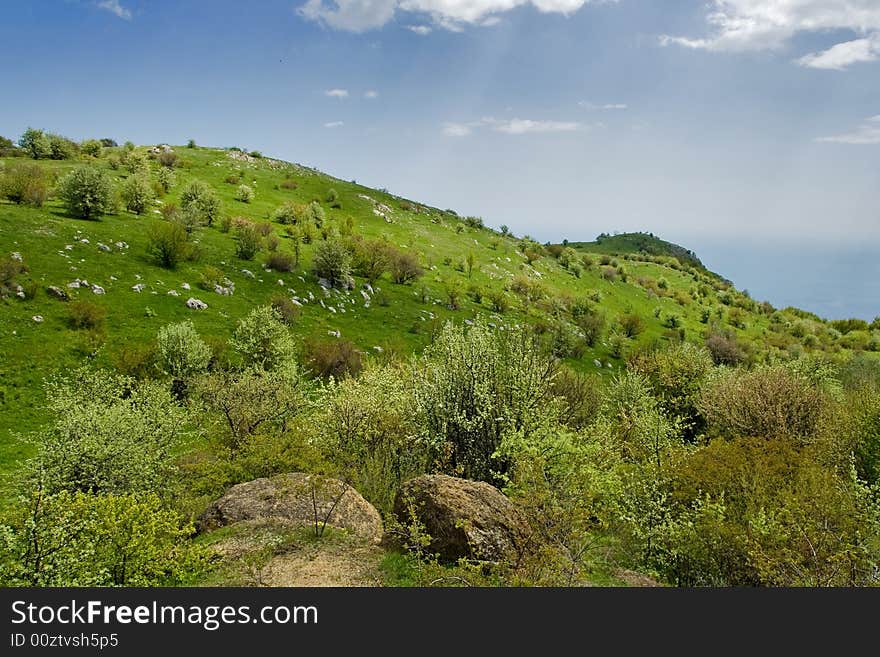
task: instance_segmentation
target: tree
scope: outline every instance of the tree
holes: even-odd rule
[[[211,226],[219,216],[221,209],[220,199],[212,188],[201,180],[194,180],[182,190],[180,198],[181,208],[185,211],[194,213],[202,223]]]
[[[171,168],[163,167],[158,170],[157,179],[158,183],[163,191],[167,194],[174,185],[177,180],[174,173]]]
[[[253,188],[247,185],[241,184],[237,189],[235,195],[236,200],[245,203],[249,203],[253,200],[254,196]]]
[[[22,135],[18,142],[20,147],[26,151],[31,158],[36,159],[48,158],[51,156],[52,146],[48,136],[41,130],[28,127]]]
[[[185,437],[188,412],[174,402],[166,385],[153,381],[138,382],[131,378],[102,371],[83,368],[66,377],[58,378],[47,384],[48,405],[53,417],[52,425],[39,435],[38,454],[29,466],[46,493],[53,494],[62,490],[118,494],[133,492],[167,493],[168,478],[174,470],[173,450]]]
[[[467,275],[470,280],[475,267],[479,268],[476,262],[476,258],[472,252],[468,252],[466,259],[466,267]]]
[[[105,172],[95,167],[86,166],[75,169],[62,178],[58,184],[58,192],[72,215],[87,219],[93,219],[109,213],[113,210],[114,201],[113,196],[113,185]]]
[[[181,223],[174,221],[154,221],[149,227],[147,233],[148,244],[147,249],[148,253],[154,257],[161,266],[171,269],[176,268],[180,261],[189,258],[192,246],[188,242],[188,235],[186,229]]]
[[[320,229],[326,219],[325,211],[317,201],[313,201],[307,206],[306,217],[306,221],[310,221],[316,228]]]
[[[334,287],[340,287],[348,284],[351,280],[352,260],[351,251],[339,240],[328,240],[318,244],[313,255],[312,271],[316,277],[326,279]]]
[[[185,321],[179,323],[166,325],[159,330],[157,337],[157,341],[162,367],[176,381],[183,382],[196,374],[204,371],[208,368],[212,355],[210,347],[202,340],[191,321]]]
[[[426,348],[417,368],[413,389],[424,442],[432,449],[436,466],[450,474],[492,483],[509,469],[510,461],[498,452],[505,436],[520,434],[527,438],[540,426],[554,417],[558,411],[550,386],[556,370],[555,362],[542,353],[532,334],[514,326],[503,332],[494,331],[480,318],[469,328],[447,323],[433,343]]]
[[[295,360],[296,348],[288,329],[278,311],[270,305],[256,308],[238,322],[230,343],[233,349],[241,355],[246,366],[259,368],[265,370],[272,370]]]
[[[406,284],[422,276],[423,270],[419,264],[418,259],[413,253],[406,251],[400,251],[396,249],[389,252],[390,265],[392,280],[398,284]]]
[[[80,146],[81,151],[85,154],[92,157],[100,157],[103,146],[100,140],[94,139],[83,140]]]
[[[120,192],[121,198],[126,209],[138,215],[142,214],[148,210],[152,204],[155,198],[154,192],[149,180],[145,174],[134,174],[129,176],[123,184]]]
[[[187,541],[194,529],[191,523],[182,524],[178,514],[163,507],[160,498],[155,494],[97,495],[66,491],[49,494],[37,487],[10,526],[0,535],[0,583],[7,586],[23,585],[44,587],[97,586],[144,586],[181,585],[191,582],[207,567],[209,552]]]
[[[370,240],[354,241],[354,270],[372,285],[388,270],[391,260],[388,245],[384,240]]]

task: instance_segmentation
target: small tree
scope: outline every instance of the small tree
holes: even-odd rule
[[[312,270],[316,277],[327,279],[333,287],[345,285],[351,279],[352,265],[352,258],[349,249],[341,242],[337,240],[328,240],[319,244],[315,250],[312,266]]]
[[[192,149],[196,148],[196,141],[193,139],[189,139],[186,146],[187,148]]]
[[[19,140],[19,146],[26,151],[31,158],[36,159],[48,158],[51,156],[52,146],[48,136],[41,130],[28,127]]]
[[[237,188],[235,196],[236,200],[245,203],[249,203],[253,200],[254,196],[254,191],[250,186],[242,184]]]
[[[177,380],[183,381],[198,373],[205,371],[209,364],[212,354],[210,347],[202,340],[191,321],[186,321],[167,325],[160,329],[157,336],[158,347],[162,365],[165,372]]]
[[[241,355],[246,365],[264,370],[273,370],[295,361],[296,347],[280,313],[270,305],[257,307],[239,321],[230,343],[233,349]]]
[[[476,258],[473,252],[468,252],[465,262],[466,264],[466,270],[468,278],[470,279],[476,266],[478,268],[476,261]]]
[[[44,169],[36,163],[26,163],[22,162],[11,165],[0,177],[0,194],[14,203],[31,205],[39,208],[48,197],[48,191]]]
[[[126,209],[138,215],[142,214],[148,210],[155,198],[154,192],[149,180],[144,173],[130,175],[123,184],[120,193],[123,203]]]
[[[341,203],[339,199],[339,193],[334,189],[330,189],[327,194],[326,201],[331,208],[341,208]]]
[[[312,223],[316,228],[320,229],[326,219],[325,211],[318,202],[312,201],[307,208],[307,215],[306,219]]]
[[[147,249],[149,254],[153,256],[161,266],[171,269],[175,268],[181,260],[185,259],[189,256],[190,246],[188,242],[188,235],[183,225],[174,221],[156,221],[151,224],[147,233],[148,245]]]
[[[80,145],[81,152],[92,157],[100,157],[103,146],[100,140],[94,139],[89,139],[83,141]]]
[[[414,254],[410,252],[394,250],[390,255],[390,266],[392,279],[395,283],[404,284],[411,282],[422,276],[423,271],[419,264],[418,259]]]
[[[88,166],[76,168],[58,182],[58,192],[71,214],[87,219],[94,219],[111,212],[113,208],[113,185],[105,172],[97,168]]]
[[[388,244],[382,240],[366,240],[362,241],[355,241],[355,271],[372,285],[388,270],[391,261]]]
[[[211,187],[201,180],[194,180],[182,190],[180,199],[181,207],[184,211],[193,211],[202,223],[211,226],[219,216],[221,209],[220,199]]]

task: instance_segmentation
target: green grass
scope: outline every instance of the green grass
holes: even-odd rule
[[[599,264],[575,277],[547,255],[528,267],[515,239],[487,229],[469,227],[454,215],[295,165],[266,159],[245,163],[232,159],[226,150],[176,147],[183,166],[175,170],[177,185],[143,217],[122,211],[93,222],[70,217],[56,199],[37,209],[0,201],[0,257],[21,252],[31,279],[40,284],[36,297],[25,301],[13,296],[0,301],[0,473],[10,473],[34,448],[15,437],[35,432],[48,421],[43,380],[88,362],[110,367],[123,347],[150,343],[162,325],[190,318],[203,335],[228,339],[238,319],[279,291],[294,290],[299,297],[315,296],[316,302],[305,305],[293,332],[300,341],[312,336],[328,339],[328,332],[337,330],[372,358],[390,354],[405,355],[419,351],[430,339],[434,326],[448,319],[462,321],[484,313],[496,324],[539,323],[568,316],[548,301],[534,305],[517,302],[503,316],[493,312],[486,301],[479,305],[464,296],[459,311],[450,311],[443,302],[445,280],[454,279],[488,288],[502,288],[518,273],[540,278],[553,298],[575,299],[597,292],[601,295],[600,309],[612,324],[621,314],[636,313],[644,318],[645,329],[632,346],[670,339],[661,319],[672,313],[680,315],[687,339],[700,342],[707,327],[700,320],[700,311],[706,304],[718,305],[715,290],[708,298],[681,305],[670,297],[655,298],[636,281],[639,277],[668,280],[670,293],[690,291],[699,281],[721,281],[700,267],[683,268],[673,260],[655,263],[619,258],[629,273],[629,282],[603,280]],[[347,311],[333,314],[316,303],[323,296],[315,278],[308,273],[315,244],[303,246],[299,270],[289,273],[263,272],[264,252],[254,261],[237,260],[233,236],[215,227],[199,229],[195,235],[203,255],[197,263],[184,263],[172,271],[159,267],[147,254],[146,230],[162,203],[176,203],[185,184],[196,177],[209,183],[221,196],[224,215],[267,221],[271,212],[285,201],[322,203],[330,221],[341,225],[351,216],[357,235],[385,238],[394,245],[417,252],[427,273],[413,285],[394,285],[386,276],[378,284],[388,303],[381,306],[378,294],[367,309],[358,290],[348,296],[336,293],[324,303]],[[99,296],[86,289],[70,290],[72,296],[102,305],[107,313],[103,336],[69,328],[67,305],[46,295],[50,284],[64,288],[77,277],[103,286],[107,294]],[[579,370],[607,376],[623,367],[623,361],[611,357],[606,339],[569,364]],[[235,284],[235,296],[226,297],[196,288],[201,270],[208,265],[220,268]],[[745,330],[726,327],[766,351],[769,322],[767,315],[748,312]],[[609,238],[599,244],[571,243],[579,249],[596,253],[637,254],[638,241]],[[257,192],[248,205],[233,199],[238,185],[224,182],[233,173]],[[479,266],[470,279],[453,266],[472,252]],[[90,163],[106,169],[119,183],[129,174],[123,169],[111,170],[106,156]],[[57,175],[82,162],[39,162]],[[184,303],[192,295],[209,304],[207,311],[190,311]],[[337,191],[343,208],[332,209],[323,201],[331,187]],[[390,223],[374,213],[374,203],[363,195],[391,208]],[[283,251],[293,251],[281,225],[273,225]],[[417,290],[423,285],[429,290],[429,303],[422,303]],[[281,188],[282,180],[295,180],[297,189]],[[111,244],[112,253],[101,252],[97,243]],[[131,289],[137,282],[147,286],[140,294]],[[126,250],[113,246],[118,240],[129,244]],[[249,278],[241,270],[250,269],[257,277]],[[793,340],[784,336],[780,349]],[[178,298],[166,293],[178,289]]]

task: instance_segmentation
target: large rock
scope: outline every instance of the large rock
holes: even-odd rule
[[[289,473],[267,478],[262,478],[233,486],[220,498],[211,504],[196,522],[199,531],[207,531],[245,520],[279,518],[306,526],[314,526],[316,502],[318,522],[323,522],[325,518],[328,525],[349,530],[356,535],[376,543],[381,541],[383,533],[382,519],[377,510],[353,488],[334,478],[302,473]]]
[[[403,484],[395,500],[394,512],[403,523],[410,520],[410,508],[414,509],[418,519],[425,527],[426,533],[431,536],[430,552],[439,554],[441,560],[452,561],[465,557],[491,561],[514,560],[524,547],[529,535],[527,526],[517,509],[500,491],[487,483],[467,480],[443,475],[423,475],[410,480]]]

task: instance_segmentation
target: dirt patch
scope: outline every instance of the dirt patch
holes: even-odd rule
[[[365,587],[382,585],[379,563],[383,555],[382,550],[371,544],[325,546],[319,544],[300,550],[273,557],[265,567],[263,573],[263,583],[267,586],[294,587]]]

